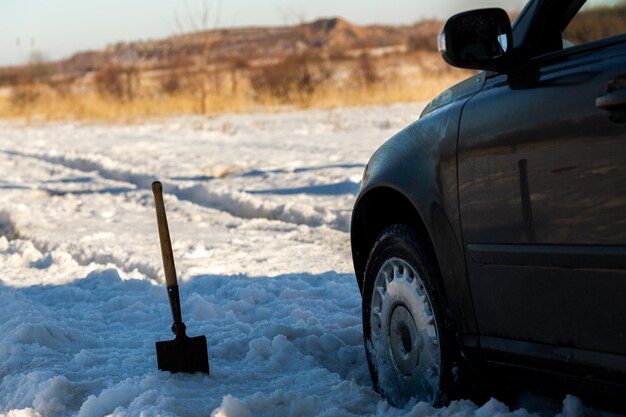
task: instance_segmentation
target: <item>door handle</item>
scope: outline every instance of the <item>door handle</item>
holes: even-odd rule
[[[596,103],[596,107],[604,110],[611,111],[617,107],[621,107],[626,106],[626,89],[619,89],[610,92],[602,96],[596,98],[595,105]]]

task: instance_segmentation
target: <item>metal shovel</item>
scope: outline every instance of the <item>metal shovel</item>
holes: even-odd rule
[[[186,333],[186,327],[182,320],[179,292],[171,243],[162,192],[162,184],[158,181],[153,181],[152,188],[155,202],[158,228],[168,295],[173,318],[172,330],[176,337],[171,341],[156,342],[156,348],[158,368],[163,371],[192,373],[199,372],[209,374],[209,368],[206,336],[188,337]]]

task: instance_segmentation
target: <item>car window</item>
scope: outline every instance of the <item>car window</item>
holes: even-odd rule
[[[584,44],[608,38],[626,33],[626,0],[587,0],[584,4],[573,17],[562,31],[562,40],[564,49],[570,47]]]

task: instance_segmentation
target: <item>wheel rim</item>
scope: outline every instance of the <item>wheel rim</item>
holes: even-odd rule
[[[370,315],[370,344],[368,352],[377,372],[379,390],[394,403],[402,404],[412,397],[417,397],[422,400],[434,402],[439,389],[441,358],[438,331],[431,302],[421,277],[407,261],[399,258],[391,258],[386,260],[377,273],[372,296]]]

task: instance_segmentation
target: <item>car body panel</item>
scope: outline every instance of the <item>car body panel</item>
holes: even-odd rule
[[[457,138],[460,115],[464,103],[483,86],[484,77],[474,76],[456,88],[450,96],[448,103],[432,109],[420,119],[391,138],[376,151],[367,165],[361,191],[355,205],[351,230],[351,237],[355,267],[358,282],[363,281],[364,261],[358,247],[363,242],[362,229],[366,227],[362,211],[368,196],[383,188],[395,190],[403,195],[415,208],[415,216],[419,216],[432,239],[433,248],[437,257],[447,298],[456,300],[447,306],[461,333],[476,333],[471,298],[467,286],[467,275],[463,259],[458,211],[457,186]]]
[[[572,52],[567,51],[530,64],[519,74],[501,74],[488,79],[485,88],[467,103],[461,121],[459,145],[459,183],[460,207],[465,244],[473,247],[466,259],[481,335],[518,341],[532,342],[573,349],[562,349],[559,361],[569,369],[584,354],[573,355],[574,349],[626,355],[626,325],[615,317],[626,317],[626,304],[622,301],[626,290],[626,171],[626,124],[610,120],[614,115],[596,107],[596,98],[605,95],[610,84],[626,77],[626,42]],[[495,102],[498,111],[485,111]]]

